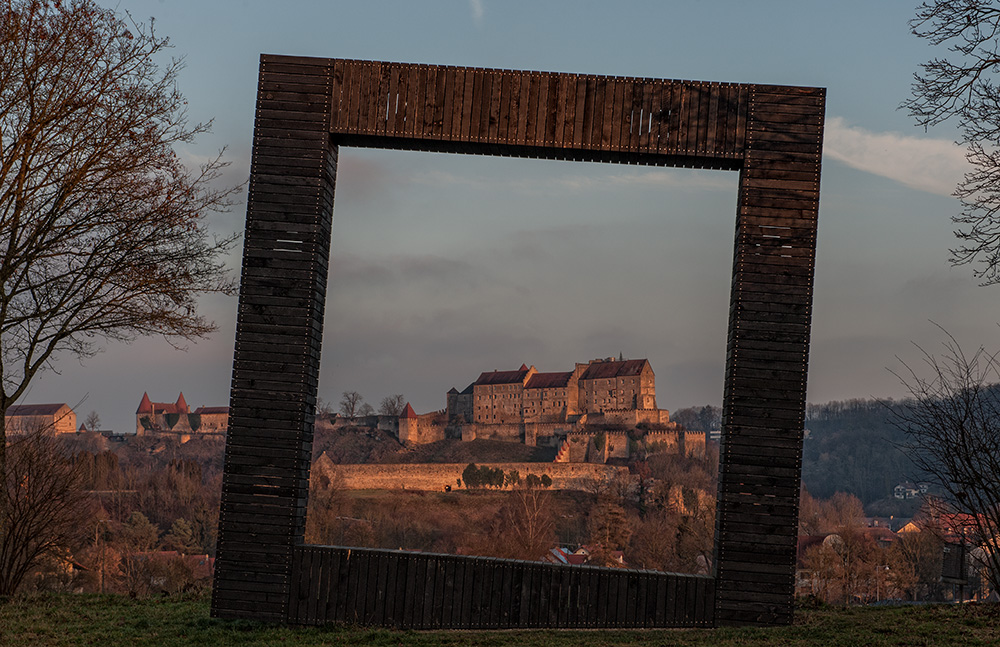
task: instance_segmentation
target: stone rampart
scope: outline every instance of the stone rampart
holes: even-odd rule
[[[385,490],[400,489],[443,491],[447,485],[454,489],[464,488],[464,482],[460,487],[459,482],[468,463],[456,464],[359,464],[337,465],[324,462],[313,467],[328,472],[327,476],[339,487],[352,490],[367,489]],[[481,467],[501,468],[505,473],[515,469],[523,480],[530,473],[540,477],[546,473],[552,480],[552,489],[586,490],[592,481],[609,478],[618,473],[628,474],[627,468],[590,464],[555,463],[476,463]]]

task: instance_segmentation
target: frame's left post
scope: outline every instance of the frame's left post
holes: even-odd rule
[[[212,605],[213,616],[286,622],[293,588],[292,569],[294,547],[303,542],[332,222],[337,149],[330,141],[329,128],[332,64],[322,59],[305,60],[266,56],[261,57],[239,302]]]

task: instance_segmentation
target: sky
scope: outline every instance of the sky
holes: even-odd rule
[[[193,166],[226,148],[228,183],[244,183],[249,175],[258,61],[261,53],[708,81],[819,86],[828,90],[808,392],[809,402],[905,395],[896,375],[904,362],[920,369],[920,348],[938,353],[949,331],[965,348],[996,347],[1000,287],[979,287],[971,269],[948,265],[957,201],[949,195],[967,167],[952,126],[923,131],[897,106],[908,97],[913,71],[939,52],[910,34],[907,24],[917,3],[812,0],[704,3],[477,0],[380,1],[265,1],[123,0],[115,7],[169,37],[186,66],[178,81],[193,121],[214,120],[212,132],[178,152]],[[736,201],[737,173],[341,148],[319,395],[336,407],[343,391],[356,390],[375,407],[385,395],[400,393],[421,413],[444,408],[447,389],[463,389],[483,371],[515,369],[523,362],[544,371],[569,371],[575,363],[599,357],[648,358],[657,376],[657,404],[666,409],[721,403]],[[155,401],[174,401],[181,390],[191,407],[228,405],[237,299],[212,295],[201,300],[200,309],[218,324],[218,332],[180,351],[160,337],[114,346],[82,365],[70,356],[37,380],[22,402],[68,402],[82,418],[96,410],[106,429],[130,430],[144,390]],[[245,215],[245,186],[236,208],[209,220],[214,231],[242,231]],[[238,272],[239,248],[229,262]]]

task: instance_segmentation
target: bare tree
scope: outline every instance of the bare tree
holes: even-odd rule
[[[181,61],[158,65],[170,43],[148,25],[125,19],[88,1],[10,0],[0,7],[0,446],[0,476],[5,468],[4,412],[25,393],[34,376],[51,366],[62,351],[83,359],[97,353],[106,340],[127,342],[145,334],[193,340],[214,330],[214,324],[196,312],[196,297],[206,292],[232,293],[235,284],[223,267],[222,255],[231,248],[235,236],[217,238],[208,234],[205,215],[228,207],[235,188],[214,188],[224,165],[219,156],[192,173],[185,166],[174,149],[206,131],[209,125],[188,123],[184,99],[175,86]]]
[[[87,416],[84,422],[85,427],[89,431],[99,431],[101,428],[101,420],[99,416],[96,411],[91,411]]]
[[[83,520],[88,516],[90,500],[82,488],[82,476],[79,467],[59,450],[56,440],[44,428],[37,428],[10,440],[7,469],[0,484],[0,596],[12,595],[32,568],[48,557],[57,557],[80,541],[86,525]]]
[[[340,403],[340,414],[348,418],[352,419],[357,416],[362,405],[364,398],[356,391],[344,391]]]
[[[402,394],[393,394],[385,397],[381,400],[378,411],[381,415],[398,417],[403,412],[406,402]]]
[[[948,54],[941,58],[935,58],[922,65],[922,72],[914,74],[912,97],[903,104],[920,126],[928,127],[952,121],[960,131],[959,143],[967,146],[967,158],[973,168],[958,185],[954,194],[961,202],[961,212],[952,219],[959,226],[955,233],[961,242],[952,252],[951,262],[955,264],[977,263],[976,275],[986,284],[1000,284],[1000,147],[1000,88],[997,84],[1000,56],[1000,5],[992,1],[932,0],[922,4],[909,24],[913,33],[933,45],[946,47]]]
[[[955,339],[949,335],[941,358],[921,350],[928,377],[924,377],[906,365],[902,380],[912,396],[909,406],[895,409],[893,422],[907,435],[905,450],[917,468],[946,495],[944,503],[952,512],[967,515],[975,532],[974,542],[984,549],[979,553],[993,589],[1000,590],[1000,386],[1000,362],[996,353],[989,353],[981,347],[971,356],[965,354]]]

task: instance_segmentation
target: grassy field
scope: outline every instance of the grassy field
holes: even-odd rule
[[[288,628],[243,621],[222,621],[210,618],[207,597],[134,600],[119,596],[77,595],[51,595],[0,603],[0,644],[4,647],[33,647],[75,645],[175,647],[185,645],[298,646],[343,645],[400,647],[437,645],[450,646],[479,645],[493,647],[516,646],[560,647],[661,646],[825,646],[971,646],[1000,644],[1000,606],[986,605],[811,609],[798,612],[793,626],[762,629],[670,630],[551,630],[483,632],[476,631],[430,632],[398,631],[345,626],[322,628]]]

